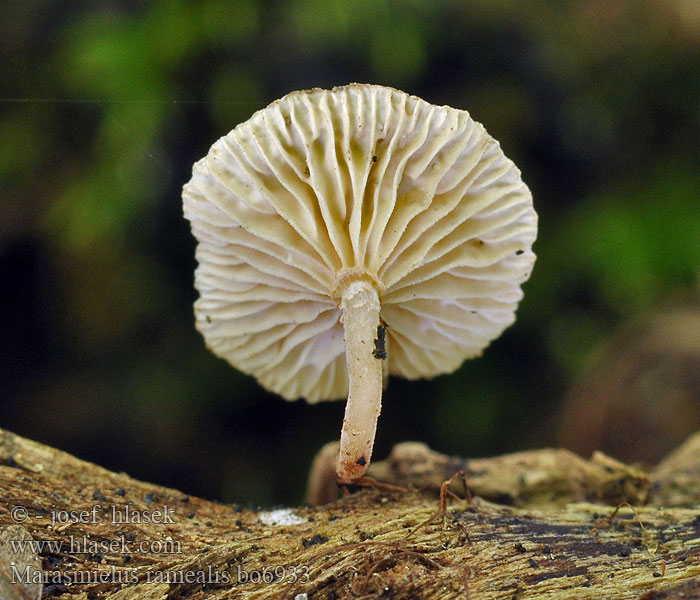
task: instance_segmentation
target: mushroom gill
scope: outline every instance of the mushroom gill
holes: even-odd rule
[[[195,283],[201,297],[195,302],[196,324],[212,351],[288,400],[304,397],[311,402],[348,396],[337,472],[344,481],[361,477],[370,461],[382,390],[383,372],[410,378],[429,377],[454,371],[465,359],[477,356],[511,323],[535,259],[531,247],[536,237],[537,221],[530,193],[514,164],[505,157],[498,144],[466,111],[435,105],[393,89],[375,85],[351,84],[340,88],[291,93],[260,111],[213,144],[207,156],[195,163],[192,178],[183,188],[184,212],[198,241]]]

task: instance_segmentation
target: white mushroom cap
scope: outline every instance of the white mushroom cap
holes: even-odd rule
[[[201,295],[195,305],[197,325],[211,350],[286,399],[304,398],[311,402],[345,397],[351,388],[345,338],[349,336],[344,311],[363,310],[363,325],[355,333],[359,350],[373,351],[379,317],[386,326],[387,361],[359,355],[360,371],[381,394],[382,369],[407,378],[430,377],[455,370],[465,359],[476,356],[511,323],[522,292],[520,286],[529,276],[535,259],[531,246],[536,238],[537,220],[530,193],[514,164],[504,156],[498,143],[465,111],[432,104],[384,86],[353,84],[340,88],[291,93],[257,113],[214,144],[206,157],[194,164],[192,180],[183,187],[184,211],[198,240],[195,284]],[[347,304],[355,294],[358,309]]]

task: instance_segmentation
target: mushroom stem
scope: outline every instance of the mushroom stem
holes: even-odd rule
[[[340,481],[351,481],[363,476],[370,462],[378,417],[381,409],[382,381],[382,361],[373,356],[374,343],[379,323],[380,302],[376,289],[366,281],[352,281],[342,294],[341,305],[349,380],[349,391],[341,435],[337,472]]]

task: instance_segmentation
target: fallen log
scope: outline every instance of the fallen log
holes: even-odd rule
[[[369,487],[320,505],[268,510],[216,503],[110,471],[0,429],[0,594],[3,600],[51,598],[66,600],[220,600],[233,598],[307,600],[342,598],[483,599],[645,599],[700,598],[700,434],[695,435],[658,467],[646,471],[597,454],[589,461],[562,450],[529,451],[490,459],[466,459],[443,456],[417,444],[400,444],[386,461],[372,464],[371,477],[406,489]],[[444,487],[446,510],[442,512],[437,494],[442,483],[462,469],[472,498],[459,477]],[[332,489],[324,481],[316,489]]]

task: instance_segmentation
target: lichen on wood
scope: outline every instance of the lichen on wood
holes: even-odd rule
[[[37,553],[42,565],[44,598],[67,600],[189,600],[329,598],[618,599],[700,598],[700,512],[696,503],[700,465],[700,435],[694,437],[655,470],[644,471],[599,455],[589,461],[557,449],[528,452],[489,459],[446,458],[424,447],[400,445],[387,461],[373,464],[373,476],[406,488],[405,493],[371,486],[323,505],[266,511],[212,502],[106,470],[0,429],[0,528],[20,525],[38,542]],[[450,486],[447,510],[441,515],[436,494],[440,482],[463,468],[474,499],[467,500],[458,478]],[[115,522],[114,515],[141,515],[141,522]]]

